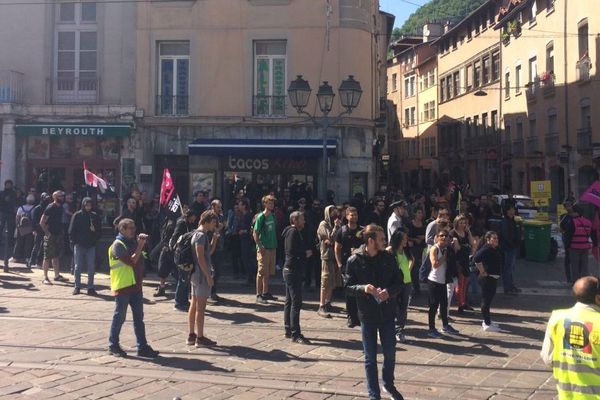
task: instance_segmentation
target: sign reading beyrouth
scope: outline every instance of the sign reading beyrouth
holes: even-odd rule
[[[42,123],[30,123],[26,124],[15,124],[16,134],[22,136],[47,136],[60,137],[64,136],[83,137],[120,137],[129,136],[131,132],[131,125],[126,123],[96,124],[78,124],[74,123],[70,124]]]

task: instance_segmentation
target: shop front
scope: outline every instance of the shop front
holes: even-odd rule
[[[45,192],[51,193],[56,190],[62,190],[68,193],[72,193],[78,198],[88,195],[95,195],[100,207],[110,216],[118,212],[118,198],[121,185],[121,156],[122,138],[130,135],[131,125],[124,123],[64,123],[28,122],[16,124],[17,148],[21,150],[21,159],[17,158],[17,163],[21,162],[24,167],[24,181],[27,189],[34,188],[38,193]],[[109,190],[104,193],[96,193],[97,189],[86,186],[83,177],[83,161],[88,169],[105,180],[109,186]]]
[[[294,202],[301,197],[314,198],[318,187],[318,180],[320,175],[323,144],[321,140],[265,140],[199,139],[189,144],[190,162],[190,191],[204,190],[223,199],[226,206],[230,207],[234,198],[242,192],[256,206],[264,194],[275,193],[279,198]],[[327,145],[328,156],[334,155],[337,145],[336,140],[328,140]]]

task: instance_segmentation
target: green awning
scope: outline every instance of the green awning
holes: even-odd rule
[[[20,123],[15,125],[16,136],[39,136],[62,137],[125,137],[130,135],[132,127],[130,123],[49,123],[38,122],[34,123]]]

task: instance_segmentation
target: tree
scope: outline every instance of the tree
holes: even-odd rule
[[[414,35],[421,36],[423,25],[429,21],[437,21],[441,22],[450,21],[458,22],[484,3],[486,0],[433,0],[418,9],[406,20],[399,33],[402,35]]]
[[[394,27],[391,37],[391,42],[397,41],[400,37],[401,36],[401,32],[400,28],[396,27],[395,29]]]

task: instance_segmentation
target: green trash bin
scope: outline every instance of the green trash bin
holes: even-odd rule
[[[531,220],[526,220],[523,222],[525,233],[525,258],[530,261],[543,262],[547,262],[549,258],[551,241],[551,222]]]

